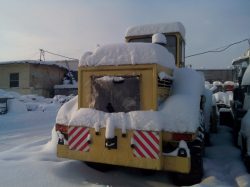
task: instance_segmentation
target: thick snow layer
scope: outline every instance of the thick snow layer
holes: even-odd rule
[[[222,82],[218,81],[214,81],[213,84],[213,86],[222,86],[223,85]]]
[[[242,85],[250,85],[250,66],[248,66],[243,76],[242,81]]]
[[[46,65],[50,65],[50,66],[52,65],[60,67],[66,69],[68,69],[67,65],[62,63],[61,61],[47,61],[31,60],[22,60],[18,61],[12,61],[0,62],[0,66],[2,64],[37,64]],[[65,62],[67,62],[66,60]]]
[[[167,41],[165,35],[160,33],[157,33],[153,35],[152,38],[152,43],[165,44],[167,44]]]
[[[165,103],[160,106],[159,111],[134,111],[126,113],[121,112],[119,113],[107,113],[89,108],[83,108],[77,109],[77,97],[62,106],[58,113],[56,123],[74,126],[82,126],[93,127],[97,130],[102,127],[106,127],[106,138],[113,138],[113,129],[117,128],[124,129],[150,130],[157,131],[162,130],[174,132],[195,132],[200,123],[200,95],[202,95],[204,88],[204,78],[197,72],[191,69],[182,68],[184,69],[175,69],[174,74],[173,91],[173,95],[167,99]]]
[[[202,94],[204,90],[204,76],[200,73],[194,70],[187,68],[179,68],[174,71],[174,79],[173,90],[173,94],[185,94],[192,95],[198,97],[200,97]]]
[[[173,80],[173,77],[169,75],[165,72],[160,72],[159,71],[158,76],[160,79],[161,80],[166,79]]]
[[[158,44],[146,43],[122,43],[118,44],[111,44],[99,47],[98,47],[94,53],[90,53],[88,52],[83,55],[80,61],[79,66],[90,66],[111,65],[115,65],[136,64],[146,64],[150,63],[151,64],[155,63],[171,68],[175,68],[175,61],[173,56],[167,49],[162,46]]]
[[[126,37],[132,36],[149,35],[159,33],[172,33],[177,32],[181,33],[182,37],[185,38],[185,29],[182,23],[178,22],[175,22],[171,23],[167,23],[149,24],[136,26],[128,28],[126,32]]]
[[[233,86],[236,84],[232,81],[225,81],[224,84],[224,86],[228,85]]]
[[[73,97],[71,96],[66,96],[58,95],[53,98],[44,98],[43,96],[31,95],[21,95],[15,92],[8,92],[0,89],[0,98],[3,97],[12,98],[8,100],[8,112],[13,113],[21,113],[29,111],[49,111],[54,110],[54,107],[57,107],[63,103],[71,99]]]

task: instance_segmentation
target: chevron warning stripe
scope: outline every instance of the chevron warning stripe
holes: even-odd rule
[[[89,143],[87,138],[89,134],[89,128],[83,127],[69,127],[68,132],[69,137],[68,140],[69,148],[70,150],[74,150],[88,152],[90,148]]]
[[[142,158],[159,159],[160,149],[160,136],[158,132],[146,131],[134,131],[133,135],[133,139],[134,145],[133,154],[135,157]]]

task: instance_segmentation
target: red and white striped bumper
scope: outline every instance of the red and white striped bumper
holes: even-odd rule
[[[69,149],[72,150],[87,152],[90,150],[89,140],[88,136],[90,136],[89,128],[83,127],[69,127],[68,132],[69,137],[68,139]]]
[[[132,139],[133,149],[133,153],[134,157],[141,158],[159,159],[160,149],[160,137],[159,132],[145,131],[135,131],[134,130]]]

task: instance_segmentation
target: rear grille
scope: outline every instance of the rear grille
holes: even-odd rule
[[[173,81],[169,79],[164,79],[160,80],[158,77],[158,87],[166,88],[170,88],[172,85]]]

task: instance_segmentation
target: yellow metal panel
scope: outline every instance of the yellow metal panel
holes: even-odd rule
[[[164,170],[184,173],[188,173],[190,170],[190,158],[179,157],[171,156],[167,156],[161,155],[159,159],[137,158],[133,156],[133,150],[130,146],[130,141],[134,131],[128,131],[126,137],[122,137],[122,133],[120,129],[116,129],[115,134],[117,137],[117,149],[110,149],[110,150],[105,147],[105,130],[104,128],[100,130],[100,134],[96,136],[94,128],[90,128],[90,132],[92,139],[91,138],[90,150],[89,152],[85,152],[70,150],[67,145],[57,145],[57,156],[60,157],[78,160],[102,163],[121,166],[125,166],[138,168],[158,170]],[[162,142],[162,133],[160,133],[160,142]],[[160,150],[163,144],[160,143]],[[162,154],[162,149],[159,153]]]
[[[57,156],[60,157],[78,160],[88,161],[116,165],[125,166],[148,169],[160,170],[164,169],[163,168],[161,159],[159,159],[137,158],[133,156],[133,148],[130,147],[131,139],[133,132],[131,131],[127,132],[127,136],[122,138],[122,133],[120,129],[116,129],[115,134],[117,137],[117,149],[110,149],[110,150],[105,147],[105,129],[101,129],[99,135],[95,135],[95,130],[90,127],[90,133],[92,138],[90,146],[90,151],[88,152],[74,151],[69,149],[67,145],[57,145]]]
[[[30,79],[29,78],[29,74],[30,68],[29,64],[14,64],[10,63],[12,64],[1,64],[0,67],[0,89],[4,89],[6,90],[18,92],[22,94],[26,94],[30,93],[29,84]],[[10,88],[10,73],[19,73],[19,87],[15,88]]]
[[[79,74],[78,81],[79,79],[78,88],[78,96],[79,94],[78,104],[79,108],[88,108],[91,101],[91,75],[100,76],[113,76],[136,75],[140,75],[140,98],[141,110],[157,110],[157,73],[157,64],[144,64],[142,65],[132,65],[110,66],[87,67],[80,67],[78,71],[78,76]]]
[[[105,128],[101,129],[99,135],[96,135],[94,129],[90,128],[91,139],[90,150],[89,152],[85,152],[70,150],[67,145],[57,145],[57,153],[58,157],[60,157],[78,160],[88,161],[92,162],[103,163],[115,165],[132,167],[148,169],[161,170],[176,171],[174,172],[188,173],[190,170],[190,158],[179,157],[171,156],[163,156],[165,155],[160,156],[160,159],[137,158],[133,156],[133,148],[130,147],[131,138],[133,134],[133,131],[128,131],[126,137],[122,137],[122,133],[120,129],[116,129],[115,134],[117,137],[117,149],[110,149],[110,150],[105,147]],[[162,133],[160,133],[160,149],[161,149],[162,145]],[[160,150],[161,155],[162,151]]]
[[[186,157],[171,156],[167,156],[163,158],[164,162],[164,170],[176,172],[185,173],[189,173],[191,168],[191,159]]]
[[[165,100],[166,99],[169,97],[170,93],[170,88],[160,88],[159,86],[158,91],[158,97]]]

